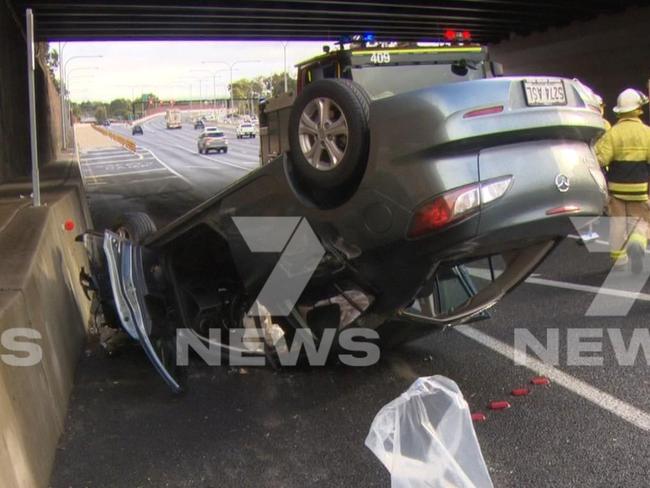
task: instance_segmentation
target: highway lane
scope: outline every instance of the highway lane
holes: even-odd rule
[[[224,186],[239,178],[251,170],[259,166],[259,139],[237,139],[234,127],[226,125],[220,126],[226,135],[229,145],[228,153],[220,153],[198,154],[197,139],[201,131],[193,129],[192,125],[184,122],[181,129],[166,129],[164,117],[158,117],[143,123],[144,135],[131,136],[131,127],[123,125],[113,125],[112,130],[132,138],[139,147],[151,150],[161,159],[187,179],[201,194],[207,198]]]
[[[530,279],[491,310],[492,319],[424,338],[395,351],[385,352],[379,364],[369,368],[326,367],[308,370],[259,368],[213,368],[196,361],[190,371],[190,389],[184,397],[172,398],[138,347],[127,348],[121,356],[110,361],[90,347],[82,362],[52,480],[52,487],[83,486],[389,486],[388,474],[362,444],[373,417],[380,408],[403,392],[416,377],[441,374],[458,382],[472,410],[486,412],[487,420],[474,426],[496,487],[556,486],[561,487],[604,486],[646,487],[650,463],[650,439],[646,426],[650,413],[649,350],[641,349],[632,365],[621,365],[607,331],[619,330],[626,347],[638,331],[648,331],[650,285],[646,284],[629,314],[622,317],[592,317],[585,315],[609,270],[606,243],[594,254],[570,239],[560,245]],[[119,149],[88,152],[82,156],[82,171],[92,197],[112,197],[100,213],[107,215],[138,204],[161,221],[256,166],[246,158],[256,151],[256,141],[239,141],[232,136],[230,153],[197,157],[193,128],[167,131],[159,118],[146,124],[136,156]],[[541,372],[537,366],[525,367],[514,364],[512,350],[517,332],[523,330],[552,349],[552,330],[558,330],[559,362],[545,369],[554,379],[551,387],[532,387],[529,380]],[[603,359],[601,365],[579,366],[569,361],[569,331],[587,334],[582,342],[593,348],[581,354]],[[509,400],[511,409],[492,412],[486,407],[491,400]],[[510,390],[524,386],[531,388],[530,396],[513,397]],[[112,128],[130,134],[128,127]],[[87,463],[88,457],[106,462]]]
[[[257,167],[259,163],[259,139],[236,139],[234,128],[229,126],[222,127],[229,141],[229,153],[198,154],[196,141],[200,132],[186,122],[181,129],[165,129],[164,117],[158,117],[143,123],[144,135],[132,136],[130,127],[124,124],[114,124],[109,128],[113,132],[133,138],[138,145],[135,155],[122,147],[81,152],[79,156],[95,227],[99,229],[109,227],[124,213],[130,211],[143,211],[149,213],[160,227],[194,207]]]

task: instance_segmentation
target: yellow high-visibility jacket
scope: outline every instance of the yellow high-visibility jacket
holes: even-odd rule
[[[608,167],[607,175],[608,187],[611,196],[627,201],[648,201],[648,179],[650,175],[650,127],[646,126],[638,117],[626,117],[621,119],[598,140],[595,147],[596,154],[601,166]]]

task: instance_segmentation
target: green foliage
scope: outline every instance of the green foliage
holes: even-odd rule
[[[124,99],[116,99],[111,101],[109,105],[108,114],[110,118],[126,120],[131,112],[131,104],[128,100]]]
[[[262,76],[252,79],[242,79],[238,80],[233,83],[233,95],[235,99],[239,98],[246,99],[246,98],[264,96],[276,96],[284,93],[284,73],[275,73],[269,76]],[[287,74],[287,79],[288,91],[293,91],[296,87],[296,79]]]
[[[96,121],[100,124],[104,123],[107,119],[107,113],[106,108],[102,105],[101,105],[96,108],[95,113],[95,117]]]
[[[147,103],[149,103],[150,99],[154,103],[159,103],[160,101],[159,97],[152,93],[144,93],[139,97],[139,101]]]

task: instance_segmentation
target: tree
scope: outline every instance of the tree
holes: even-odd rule
[[[44,60],[47,66],[50,73],[50,76],[54,83],[56,89],[60,92],[60,83],[58,79],[54,76],[54,71],[59,65],[59,52],[55,49],[51,49],[48,43],[47,47],[48,49],[44,57]]]
[[[102,105],[101,105],[96,108],[95,113],[95,118],[97,122],[97,123],[102,124],[107,120],[107,113],[106,108]]]
[[[271,92],[271,96],[277,96],[284,93],[284,73],[275,73],[272,75],[264,78],[266,86]],[[287,74],[287,90],[290,92],[296,90],[297,84],[296,79]]]
[[[131,105],[129,101],[125,99],[115,99],[110,102],[109,106],[108,117],[126,120],[131,112]]]

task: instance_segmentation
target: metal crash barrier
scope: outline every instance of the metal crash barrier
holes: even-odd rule
[[[127,149],[135,153],[137,147],[135,141],[131,139],[111,131],[101,126],[92,123],[92,127],[99,132],[117,142],[123,146]]]

